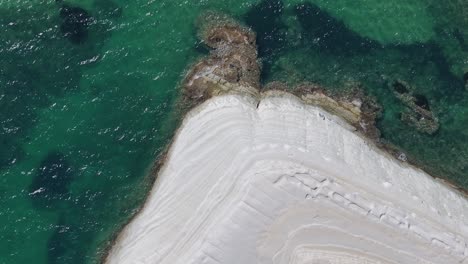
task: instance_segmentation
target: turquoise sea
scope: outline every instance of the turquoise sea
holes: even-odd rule
[[[222,11],[235,17],[258,32],[259,53],[263,64],[263,82],[279,80],[292,85],[306,81],[323,85],[336,92],[357,83],[382,106],[383,112],[377,123],[384,141],[401,149],[410,159],[431,173],[449,180],[464,188],[468,188],[468,90],[464,89],[468,78],[468,0],[357,0],[353,1],[339,0],[132,0],[0,0],[0,263],[98,263],[110,241],[142,203],[154,179],[150,172],[156,158],[164,149],[174,132],[180,119],[178,100],[180,92],[179,84],[190,64],[208,51],[196,38],[196,19],[207,10]],[[405,106],[395,97],[388,84],[393,79],[405,80],[421,97],[440,121],[440,129],[433,135],[423,134],[399,119]]]

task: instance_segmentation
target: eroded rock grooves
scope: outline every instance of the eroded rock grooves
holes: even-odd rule
[[[213,49],[208,57],[197,63],[187,75],[184,85],[184,100],[201,103],[189,112],[180,127],[151,193],[143,209],[121,233],[106,259],[106,263],[224,263],[458,263],[468,263],[468,203],[463,196],[419,170],[398,161],[382,151],[355,131],[358,130],[370,136],[379,137],[374,125],[380,107],[358,90],[342,95],[329,96],[321,87],[311,84],[301,85],[291,90],[281,83],[272,83],[260,88],[259,71],[254,33],[224,16],[209,13],[200,26],[202,38],[206,45]],[[407,93],[405,86],[396,86],[396,92]],[[416,106],[423,108],[424,100],[413,101]]]

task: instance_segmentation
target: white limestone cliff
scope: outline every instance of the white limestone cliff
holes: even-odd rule
[[[261,263],[409,263],[468,263],[468,202],[463,196],[421,171],[393,158],[356,133],[354,128],[338,117],[286,93],[266,92],[258,98],[250,95],[226,94],[209,99],[188,113],[179,129],[155,184],[142,210],[120,234],[106,259],[106,263],[118,264]]]

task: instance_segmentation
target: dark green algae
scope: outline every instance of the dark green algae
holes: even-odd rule
[[[449,180],[464,188],[468,188],[468,100],[463,77],[466,72],[466,25],[463,2],[450,1],[442,6],[436,1],[422,1],[434,25],[428,32],[434,32],[429,39],[418,35],[411,41],[411,32],[401,32],[406,38],[370,37],[368,33],[348,25],[337,10],[349,8],[344,2],[310,1],[165,1],[151,2],[145,1],[92,0],[88,1],[32,1],[4,2],[0,4],[0,125],[0,167],[1,171],[0,200],[2,207],[0,214],[0,263],[97,263],[115,234],[140,206],[153,180],[149,172],[156,157],[168,143],[180,119],[179,107],[175,104],[179,94],[178,85],[190,63],[208,51],[196,38],[195,21],[200,13],[209,9],[220,10],[233,15],[257,32],[257,42],[263,66],[262,79],[264,83],[279,80],[293,86],[305,81],[317,83],[334,92],[341,92],[359,85],[382,105],[383,111],[377,125],[382,133],[382,142],[403,151],[411,160],[431,173]],[[388,85],[395,79],[405,80],[440,120],[440,129],[434,136],[420,133],[400,120],[404,105],[396,99]]]
[[[462,120],[466,121],[467,95],[461,73],[454,73],[439,41],[433,40],[423,43],[418,42],[409,44],[383,44],[360,35],[349,28],[342,22],[333,17],[326,11],[311,3],[294,5],[289,12],[295,16],[300,39],[291,38],[292,45],[287,47],[273,60],[266,59],[269,65],[263,74],[265,81],[278,80],[293,84],[305,81],[317,83],[337,92],[357,85],[365,89],[367,93],[377,98],[383,109],[383,113],[378,122],[378,127],[382,133],[382,142],[393,148],[397,147],[407,154],[412,162],[422,167],[432,174],[446,179],[464,188],[468,182],[468,151],[467,130]],[[420,133],[400,120],[404,105],[395,98],[389,84],[398,79],[405,80],[410,83],[414,93],[425,100],[427,107],[431,107],[441,122],[441,129],[433,136]],[[460,53],[460,61],[467,53]]]

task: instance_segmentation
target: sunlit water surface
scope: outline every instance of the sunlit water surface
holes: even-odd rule
[[[149,172],[155,160],[172,136],[180,118],[176,104],[179,93],[179,83],[188,65],[207,51],[196,39],[195,22],[200,13],[207,10],[219,10],[231,14],[258,32],[259,51],[263,64],[263,82],[279,80],[292,85],[305,81],[318,83],[336,91],[358,83],[383,106],[383,113],[378,124],[384,140],[401,148],[409,157],[434,174],[447,178],[461,186],[468,187],[468,97],[463,77],[468,70],[468,3],[462,0],[407,0],[314,1],[166,0],[153,1],[93,0],[46,1],[38,0],[0,0],[0,263],[97,263],[110,240],[141,204],[153,180]],[[388,80],[399,78],[408,82],[418,94],[424,95],[441,124],[439,131],[433,135],[422,134],[399,120],[403,106],[388,87]]]

